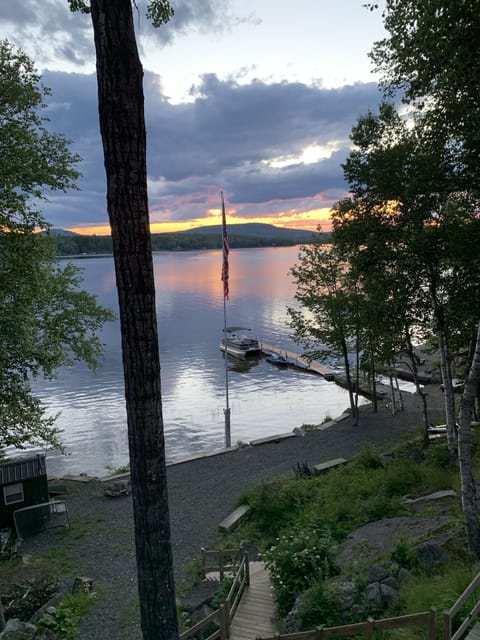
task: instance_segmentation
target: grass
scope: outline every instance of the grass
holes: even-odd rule
[[[310,627],[327,623],[331,625],[344,623],[336,610],[334,584],[343,578],[321,580],[321,572],[316,569],[308,580],[299,580],[297,575],[304,576],[304,568],[290,565],[305,561],[298,548],[279,549],[285,540],[299,541],[304,531],[315,529],[331,536],[332,547],[344,541],[350,532],[367,523],[384,518],[413,515],[403,498],[406,494],[425,495],[441,489],[453,489],[459,493],[459,470],[450,466],[445,442],[437,441],[424,450],[420,440],[402,443],[388,457],[372,446],[365,447],[354,460],[321,476],[303,476],[294,473],[283,478],[261,483],[252,490],[242,495],[240,499],[251,507],[247,520],[235,531],[235,540],[246,539],[258,546],[272,565],[270,571],[280,570],[282,565],[288,563],[288,571],[281,573],[274,587],[283,615],[301,591],[305,591],[301,612],[302,619]],[[448,549],[451,559],[447,565],[427,571],[415,566],[407,541],[397,540],[392,555],[406,563],[410,560],[415,576],[403,583],[400,592],[400,607],[392,615],[425,611],[435,605],[439,611],[449,608],[480,569],[472,564],[465,552],[462,535],[457,535]],[[376,640],[425,637],[425,630],[408,629],[377,633]],[[451,500],[441,505],[442,514],[452,515],[454,528],[461,520],[460,500]],[[480,434],[475,433],[473,445],[477,473],[479,469]],[[423,509],[422,515],[437,516],[440,507],[430,504]],[[233,540],[224,538],[224,545],[233,545]],[[368,567],[364,566],[361,572],[365,576]],[[277,553],[278,559],[270,560]]]
[[[55,638],[59,640],[73,640],[79,636],[78,625],[81,619],[93,602],[92,596],[84,593],[70,594],[65,597],[56,608],[55,614],[46,614],[38,621],[37,626],[44,629],[49,629],[51,633],[50,637]]]

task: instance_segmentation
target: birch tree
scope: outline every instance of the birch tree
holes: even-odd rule
[[[358,335],[359,327],[356,314],[355,292],[348,283],[348,269],[338,252],[318,244],[301,247],[298,264],[291,271],[297,286],[295,297],[302,309],[289,308],[290,324],[294,330],[296,339],[304,348],[307,357],[323,359],[326,355],[341,357],[345,371],[346,383],[352,415],[358,420],[358,410],[355,395],[358,390],[358,372],[353,369],[350,360],[350,352],[358,350]]]
[[[442,134],[457,157],[457,173],[462,193],[478,192],[480,185],[480,172],[478,164],[480,153],[480,48],[471,44],[480,38],[479,2],[445,2],[441,0],[385,0],[384,23],[388,36],[375,45],[371,55],[377,69],[382,72],[384,89],[391,94],[399,90],[403,93],[403,101],[420,109],[433,129]],[[470,394],[478,389],[476,354],[470,364],[468,392],[463,396],[460,412],[463,432],[458,441],[459,460],[462,470],[462,504],[469,507],[464,514],[470,549],[475,556],[480,557],[480,540],[478,534],[478,511],[475,503],[474,484],[468,479],[472,477],[468,428],[466,424],[471,418]],[[480,222],[477,207],[472,216],[472,227],[476,230]],[[477,333],[474,355],[480,350],[480,333]]]

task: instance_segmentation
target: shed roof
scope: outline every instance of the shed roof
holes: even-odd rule
[[[0,464],[0,486],[35,478],[46,476],[46,472],[45,455],[40,454],[33,456],[14,460]]]

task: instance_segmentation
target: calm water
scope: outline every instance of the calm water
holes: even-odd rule
[[[158,253],[154,258],[162,374],[162,392],[167,456],[168,460],[221,448],[224,443],[225,363],[219,345],[223,328],[223,307],[220,250],[180,253]],[[115,322],[105,326],[102,337],[106,346],[103,366],[94,374],[81,364],[60,371],[56,380],[39,384],[35,390],[52,413],[61,412],[56,424],[64,430],[63,439],[69,454],[65,456],[55,452],[48,453],[48,470],[52,474],[85,472],[98,475],[128,462],[126,415],[124,404],[119,325]],[[348,405],[346,394],[342,389],[318,376],[291,369],[281,370],[261,359],[248,365],[228,359],[232,444],[273,434],[286,432],[305,423],[320,423],[326,415],[338,416]],[[287,322],[287,305],[294,305],[295,288],[288,271],[297,260],[298,248],[281,248],[235,250],[230,253],[230,299],[227,309],[227,324],[251,327],[261,340],[296,351]],[[84,288],[97,295],[101,304],[117,310],[113,260],[109,258],[88,258],[74,262],[84,270]]]

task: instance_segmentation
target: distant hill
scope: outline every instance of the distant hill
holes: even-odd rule
[[[259,223],[248,223],[228,225],[229,246],[233,249],[238,248],[282,246],[290,246],[310,243],[315,239],[326,242],[330,234],[302,230],[282,228],[267,224]],[[218,249],[222,248],[221,225],[204,226],[180,232],[162,233],[152,233],[152,251],[184,251],[189,250]],[[81,235],[59,229],[55,229],[50,231],[55,241],[60,256],[111,254],[112,250],[111,236]]]
[[[318,237],[323,234],[306,230],[302,230],[279,227],[270,224],[260,223],[244,223],[242,224],[228,224],[227,231],[229,236],[240,235],[261,238],[285,238],[296,239],[300,242],[310,242],[314,236]],[[222,231],[222,225],[213,225],[211,226],[204,226],[184,231],[178,233],[189,234],[216,234],[220,236]]]
[[[76,236],[80,235],[76,233],[68,230],[57,228],[51,228],[47,231],[44,231],[40,232],[40,235],[45,235],[49,234],[53,236]]]

